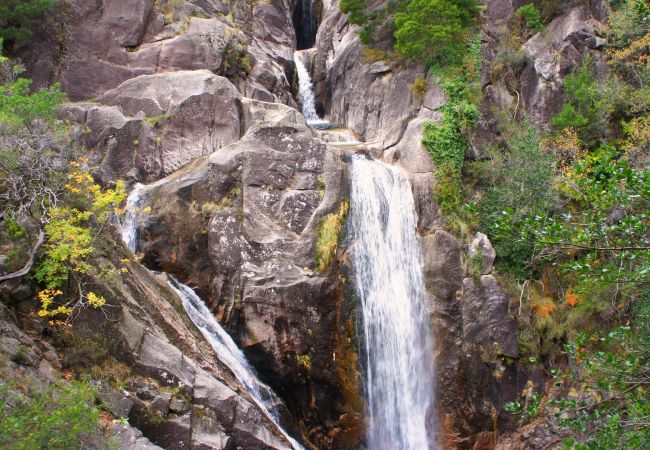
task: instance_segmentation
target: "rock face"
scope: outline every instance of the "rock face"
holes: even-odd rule
[[[90,99],[118,86],[125,81],[138,76],[172,71],[205,69],[235,79],[243,95],[264,100],[293,104],[287,71],[295,43],[295,35],[291,22],[291,6],[289,0],[277,0],[253,5],[246,1],[201,0],[177,2],[155,2],[151,0],[131,0],[109,1],[99,5],[83,0],[74,0],[67,3],[50,28],[37,35],[34,45],[20,50],[18,55],[25,61],[30,69],[29,75],[38,87],[58,80],[72,100]]]
[[[67,106],[64,114],[87,127],[90,131],[85,138],[86,147],[94,149],[104,178],[109,180],[129,176],[140,181],[154,180],[170,174],[197,158],[211,153],[224,146],[237,141],[242,133],[241,117],[242,113],[241,96],[233,84],[225,78],[217,76],[206,70],[164,73],[140,76],[126,81],[114,89],[108,91],[99,98],[97,103],[78,103]]]
[[[337,211],[346,191],[344,168],[339,152],[316,139],[302,117],[290,108],[248,100],[245,107],[247,117],[266,119],[253,124],[240,141],[224,148],[159,182],[148,191],[146,204],[153,212],[142,214],[139,230],[145,265],[175,274],[195,288],[215,311],[222,324],[230,329],[259,373],[289,404],[296,414],[305,414],[306,423],[337,423],[340,413],[341,395],[332,358],[337,330],[337,311],[341,306],[337,272],[318,272],[315,268],[316,236],[322,220],[326,215]]]
[[[230,448],[235,445],[253,449],[288,449],[290,445],[275,426],[252,401],[225,366],[218,360],[199,332],[182,312],[182,302],[168,286],[163,275],[155,276],[137,263],[130,263],[122,275],[109,283],[97,278],[96,284],[110,306],[102,312],[86,310],[76,322],[78,331],[82,335],[90,337],[99,333],[107,338],[107,344],[114,356],[127,363],[140,378],[129,387],[132,392],[128,412],[129,422],[143,432],[150,441],[164,448]],[[128,254],[111,254],[112,264],[118,265]],[[130,432],[121,438],[133,443],[143,438]],[[112,401],[116,408],[123,408],[125,403]],[[221,442],[220,446],[207,444]]]
[[[473,145],[473,157],[480,157],[482,145],[495,139],[494,129],[498,129],[498,118],[494,117],[492,109],[496,107],[511,114],[524,114],[537,126],[547,129],[549,119],[558,111],[564,101],[563,80],[566,75],[581,65],[584,55],[592,55],[597,73],[601,75],[605,67],[603,50],[604,44],[603,33],[607,7],[602,0],[592,0],[587,2],[569,1],[558,5],[555,18],[541,31],[529,38],[521,47],[518,55],[504,54],[518,49],[505,50],[508,40],[512,39],[511,33],[513,14],[523,3],[514,1],[484,0],[485,12],[485,23],[481,31],[481,46],[484,63],[481,72],[481,82],[484,96],[478,130]],[[504,64],[511,64],[504,73]],[[502,67],[500,71],[494,72],[494,67]]]
[[[522,91],[525,108],[532,121],[540,126],[547,126],[549,118],[558,111],[563,101],[562,78],[581,65],[586,55],[592,55],[597,71],[601,73],[605,70],[604,54],[602,50],[605,44],[603,37],[605,26],[595,19],[587,5],[579,5],[553,20],[542,32],[538,33],[523,45],[533,62],[522,75]]]

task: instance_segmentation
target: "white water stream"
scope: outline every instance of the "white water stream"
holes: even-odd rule
[[[309,72],[306,68],[303,51],[296,51],[294,54],[294,59],[298,76],[299,92],[302,114],[309,125],[316,128],[329,125],[330,123],[320,118],[316,111],[316,104],[312,81]]]
[[[277,405],[280,401],[272,390],[258,379],[254,369],[248,362],[243,353],[228,334],[218,322],[198,295],[189,287],[181,283],[168,274],[168,285],[177,293],[182,302],[184,309],[194,324],[212,347],[218,360],[225,364],[246,390],[259,409],[270,419],[280,432],[290,443],[294,450],[303,450],[302,446],[286,432],[281,425]],[[141,184],[136,184],[127,199],[126,213],[122,225],[122,239],[131,251],[135,252],[137,248],[137,221],[146,200],[146,194],[153,185],[146,186]]]
[[[218,359],[226,365],[237,379],[246,389],[253,400],[264,413],[278,428],[295,450],[304,448],[284,430],[279,424],[280,419],[276,406],[280,401],[270,388],[258,379],[253,368],[248,362],[242,352],[232,339],[216,320],[201,298],[190,288],[169,275],[168,284],[181,298],[185,311],[212,347]]]
[[[436,447],[432,420],[434,395],[432,337],[429,327],[420,248],[416,230],[416,216],[410,182],[399,169],[360,155],[353,155],[351,167],[351,206],[349,224],[352,241],[352,268],[354,281],[362,313],[362,328],[366,354],[366,390],[369,425],[367,436],[369,450],[424,450]]]

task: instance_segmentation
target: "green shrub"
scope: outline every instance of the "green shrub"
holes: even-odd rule
[[[0,39],[4,39],[10,44],[21,45],[30,39],[32,35],[32,28],[39,24],[43,15],[54,7],[56,0],[0,0],[0,32]]]
[[[522,18],[525,22],[527,27],[534,30],[539,31],[543,30],[544,26],[541,20],[541,16],[540,12],[534,4],[530,3],[519,8],[516,12],[516,16]]]
[[[316,259],[316,264],[319,271],[326,271],[334,260],[339,240],[339,234],[342,227],[350,205],[346,199],[341,204],[339,211],[330,214],[324,218],[320,225],[317,236]]]
[[[606,133],[606,125],[604,113],[605,108],[601,94],[601,89],[593,74],[593,59],[586,55],[582,64],[577,70],[565,77],[564,82],[564,90],[567,97],[562,109],[550,119],[550,123],[556,130],[575,129],[578,133],[580,140],[590,148],[595,148],[603,139]]]
[[[367,2],[364,0],[341,0],[339,7],[342,12],[349,14],[349,19],[350,23],[360,25],[364,24],[367,20],[367,16],[366,12]]]
[[[514,238],[512,225],[521,223],[527,217],[544,213],[554,208],[557,202],[552,186],[554,171],[554,162],[552,156],[542,152],[539,135],[534,127],[524,122],[508,131],[506,137],[506,148],[503,154],[497,149],[492,158],[492,165],[489,169],[491,173],[486,175],[491,185],[478,203],[479,217],[479,228],[489,236],[498,254],[496,267],[511,274],[517,279],[526,280],[530,275],[533,247],[530,243]]]
[[[448,101],[441,109],[443,117],[439,123],[429,123],[424,126],[423,138],[422,142],[436,166],[435,174],[436,182],[435,192],[437,201],[443,215],[451,222],[456,222],[463,215],[462,171],[465,152],[469,144],[467,136],[475,125],[478,118],[478,96],[475,92],[478,88],[478,62],[480,58],[480,47],[477,39],[474,39],[470,48],[461,65],[448,66],[444,68],[437,67],[434,71],[438,84],[446,93]]]
[[[650,32],[650,22],[647,20],[650,15],[650,8],[647,1],[641,0],[623,0],[619,8],[617,8],[609,15],[609,23],[610,27],[608,35],[609,40],[608,44],[612,47],[617,48],[621,48],[628,47],[632,42]]]
[[[61,92],[58,83],[47,89],[43,89],[33,93],[30,90],[31,80],[25,79],[19,79],[13,82],[5,84],[0,84],[0,126],[12,128],[30,125],[33,120],[40,119],[51,121],[55,118],[55,113],[60,104],[65,98],[65,94]]]
[[[40,392],[29,392],[26,396],[16,395],[20,387],[7,383],[0,384],[0,447],[10,450],[28,450],[40,448],[59,449],[80,448],[80,438],[98,429],[99,413],[94,406],[95,392],[87,383],[75,381],[69,384],[61,382],[54,383]]]
[[[394,34],[396,40],[395,49],[401,54],[409,58],[427,63],[438,61],[447,61],[459,58],[463,53],[469,33],[468,31],[474,24],[479,4],[474,0],[463,0],[459,1],[445,0],[411,0],[406,7],[405,11],[399,12],[395,15],[396,30]]]

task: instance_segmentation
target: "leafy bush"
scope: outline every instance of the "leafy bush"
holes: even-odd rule
[[[437,183],[436,189],[436,199],[443,214],[453,221],[461,218],[463,202],[462,187],[462,171],[465,152],[469,144],[467,136],[476,123],[478,116],[476,89],[478,89],[478,62],[480,58],[480,48],[478,40],[474,39],[469,51],[465,56],[462,65],[439,67],[434,70],[438,84],[447,94],[448,101],[441,109],[444,118],[438,123],[425,124],[422,143],[428,151],[436,166],[435,175]]]
[[[2,19],[0,22],[0,39],[4,39],[11,44],[21,45],[30,39],[32,35],[32,28],[39,24],[43,15],[54,7],[56,0],[0,0],[0,16]]]
[[[609,45],[614,48],[622,48],[629,47],[635,41],[650,32],[650,22],[647,20],[650,15],[650,8],[646,0],[623,0],[619,8],[617,8],[609,15]]]
[[[29,126],[34,120],[39,119],[50,121],[54,119],[56,110],[64,99],[65,95],[60,90],[60,86],[56,84],[47,89],[43,89],[33,93],[30,92],[31,80],[25,79],[19,79],[10,83],[0,85],[0,126],[14,130],[18,127],[23,126]]]
[[[650,279],[650,237],[647,233],[650,207],[650,172],[630,166],[629,162],[619,158],[618,152],[613,147],[603,147],[597,152],[591,153],[564,171],[558,186],[570,209],[564,214],[540,214],[521,222],[521,239],[525,239],[534,244],[539,257],[553,261],[558,267],[576,286],[576,292],[586,294],[596,284],[619,284],[618,292],[622,294],[626,283],[647,283]]]
[[[26,396],[17,396],[18,386],[6,383],[0,384],[0,444],[5,449],[18,450],[29,450],[39,448],[59,449],[80,448],[80,437],[95,431],[98,427],[99,414],[94,405],[94,390],[85,383],[75,381],[69,384],[61,382],[52,384],[40,392],[31,392]]]
[[[516,12],[516,16],[522,18],[525,22],[527,27],[533,30],[540,31],[544,29],[544,26],[541,20],[541,13],[534,4],[530,3],[519,8]]]
[[[581,141],[589,147],[594,149],[602,141],[607,131],[604,113],[604,105],[599,85],[593,75],[593,60],[587,55],[579,69],[564,78],[564,89],[566,96],[566,101],[562,109],[550,119],[550,123],[558,130],[573,129],[577,131]]]
[[[121,212],[120,206],[126,198],[125,184],[119,181],[114,189],[103,189],[95,183],[91,175],[77,163],[72,163],[75,168],[68,176],[67,195],[64,199],[70,206],[58,206],[50,210],[50,221],[44,226],[48,239],[44,246],[44,257],[34,273],[35,278],[47,288],[38,293],[41,304],[39,315],[46,317],[52,317],[60,315],[71,317],[76,310],[87,307],[99,308],[105,304],[105,300],[93,292],[86,292],[82,285],[82,277],[91,271],[92,265],[89,259],[94,250],[94,240],[108,222]],[[56,299],[64,293],[60,290],[67,281],[75,281],[76,293],[70,292],[67,301],[60,302]]]
[[[513,239],[511,227],[522,222],[527,217],[542,214],[553,209],[556,203],[556,198],[552,188],[554,162],[551,156],[542,152],[539,135],[536,129],[526,122],[509,131],[510,135],[506,139],[506,149],[504,155],[497,152],[493,155],[490,177],[493,181],[478,204],[480,223],[479,228],[489,236],[497,253],[497,267],[513,275],[516,279],[525,280],[530,278],[533,247],[529,242],[518,239]]]
[[[445,0],[411,0],[406,7],[404,12],[398,12],[395,16],[396,30],[394,34],[396,39],[395,48],[399,53],[409,58],[424,62],[443,61],[457,59],[464,53],[465,44],[469,36],[469,28],[473,26],[478,9],[478,3],[474,0],[463,0],[459,1]]]
[[[359,25],[364,24],[367,19],[366,11],[367,3],[365,0],[341,0],[339,7],[341,11],[345,13],[349,13],[349,19],[350,23]]]
[[[39,293],[41,305],[40,316],[51,317],[61,314],[68,316],[76,309],[84,306],[101,307],[105,302],[101,296],[83,289],[82,277],[90,271],[93,265],[89,260],[95,242],[109,220],[115,216],[126,196],[124,184],[118,181],[113,189],[105,189],[95,183],[89,172],[86,160],[74,161],[78,153],[69,128],[55,118],[55,112],[64,97],[57,86],[34,93],[29,92],[30,80],[18,79],[14,64],[2,64],[0,68],[11,73],[3,73],[1,79],[6,81],[0,85],[0,212],[3,218],[4,235],[9,241],[10,248],[29,255],[23,268],[0,277],[3,280],[25,276],[31,271],[43,244],[45,253],[33,276],[46,288]],[[64,291],[68,300],[61,301]]]
[[[565,351],[575,365],[572,370],[557,374],[557,378],[563,382],[570,392],[577,387],[583,391],[583,395],[570,395],[549,401],[549,408],[554,409],[561,425],[578,431],[585,435],[580,444],[574,439],[568,439],[565,446],[579,450],[624,448],[629,449],[645,449],[650,441],[650,430],[647,420],[650,415],[650,400],[647,389],[647,377],[650,372],[650,311],[649,292],[646,287],[646,297],[635,308],[632,324],[615,328],[609,332],[592,335],[580,333],[576,339],[565,346]]]

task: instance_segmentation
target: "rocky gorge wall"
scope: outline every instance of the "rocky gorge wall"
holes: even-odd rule
[[[289,429],[317,448],[359,448],[363,434],[363,414],[354,342],[354,307],[345,278],[349,257],[344,244],[332,264],[321,271],[317,265],[319,231],[323,221],[340,213],[349,191],[345,148],[334,146],[324,135],[309,128],[297,108],[293,52],[298,44],[294,25],[295,1],[275,0],[264,2],[198,0],[178,3],[143,0],[82,1],[70,0],[57,20],[20,54],[38,86],[58,80],[72,101],[61,114],[89,130],[82,138],[101,181],[109,183],[117,179],[155,184],[147,194],[147,208],[138,213],[139,260],[147,268],[168,272],[197,290],[264,379],[286,403]],[[436,334],[436,368],[438,408],[447,448],[492,448],[498,433],[515,425],[502,406],[517,396],[530,379],[541,388],[545,381],[540,367],[519,363],[518,332],[507,292],[500,285],[493,268],[495,253],[486,237],[480,234],[467,246],[447,231],[434,197],[435,166],[421,142],[423,123],[439,120],[447,97],[421,66],[365,58],[356,29],[339,10],[339,0],[318,2],[320,24],[308,62],[321,110],[329,121],[349,129],[373,157],[404,168],[411,180],[424,256],[431,322]],[[170,408],[176,397],[150,386],[133,386],[132,423],[156,444],[168,448],[284,448],[287,443],[260,414],[177,307],[178,299],[155,277],[134,261],[118,288],[106,287],[117,312],[112,323],[97,315],[87,318],[88,325],[116,337],[115,354],[141,373],[179,388],[192,406]],[[485,95],[481,125],[473,144],[474,158],[494,135],[492,106],[523,110],[537,123],[543,126],[562,99],[561,80],[588,50],[599,59],[601,3],[571,5],[550,24],[548,33],[531,37],[524,45],[532,57],[518,78],[517,90],[484,67],[481,86]],[[519,4],[487,0],[481,43],[485,60],[497,57],[500,30]],[[164,422],[153,426],[140,419],[154,401],[166,411]],[[479,279],[470,277],[466,262],[480,249],[484,262]],[[420,78],[426,79],[427,93],[418,97],[409,86]],[[115,242],[114,265],[124,249]]]

